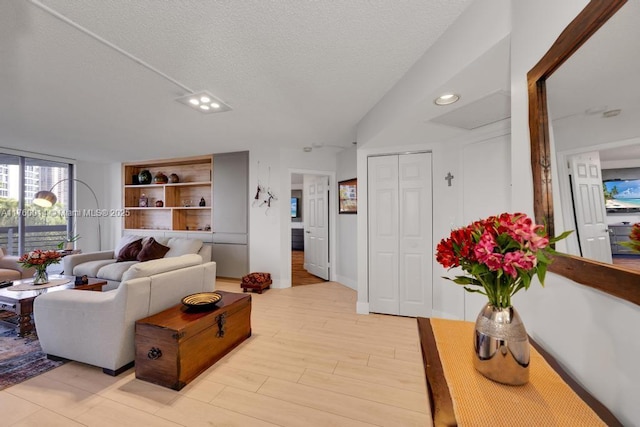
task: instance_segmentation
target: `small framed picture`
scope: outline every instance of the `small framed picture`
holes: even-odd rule
[[[357,214],[357,178],[338,182],[339,190],[339,214]]]

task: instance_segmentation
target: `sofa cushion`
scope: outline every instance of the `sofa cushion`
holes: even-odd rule
[[[102,260],[90,261],[79,264],[75,266],[72,273],[76,276],[81,276],[86,275],[89,277],[97,277],[98,272],[101,268],[105,266],[116,262],[116,259],[104,259]]]
[[[19,280],[22,278],[20,272],[15,270],[9,269],[0,268],[0,281],[7,280]]]
[[[166,258],[137,263],[131,266],[122,276],[122,282],[136,278],[144,277],[148,277],[165,272],[200,264],[202,263],[202,256],[195,254],[189,254],[178,257]]]
[[[144,245],[138,255],[137,258],[138,261],[143,262],[158,259],[164,257],[170,248],[159,243],[151,236]]]
[[[137,235],[131,234],[129,235],[125,235],[120,238],[120,240],[114,249],[114,254],[118,255],[122,249],[130,243],[140,239],[144,239],[144,236]]]
[[[124,273],[133,265],[139,263],[138,261],[135,260],[131,261],[126,261],[113,263],[105,266],[99,269],[96,278],[114,281],[120,281]]]
[[[138,255],[142,249],[142,238],[131,242],[123,247],[119,252],[117,256],[117,262],[130,261],[136,261]]]
[[[203,241],[198,239],[191,239],[175,237],[171,237],[168,241],[166,245],[171,249],[165,255],[166,258],[179,256],[189,254],[196,254],[201,248],[203,244]]]

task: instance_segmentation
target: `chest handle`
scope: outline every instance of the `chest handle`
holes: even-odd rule
[[[154,360],[158,359],[162,356],[162,352],[159,348],[155,347],[153,347],[148,351],[147,355],[149,359]]]
[[[216,333],[216,337],[220,338],[224,338],[225,332],[225,327],[227,314],[226,312],[219,315],[215,318],[218,328],[218,332]]]

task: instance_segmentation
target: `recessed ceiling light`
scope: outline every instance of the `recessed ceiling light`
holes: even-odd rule
[[[447,93],[440,96],[434,100],[435,104],[440,106],[447,105],[457,102],[460,98],[460,96],[456,94],[451,93]]]
[[[207,91],[200,91],[198,92],[189,94],[176,99],[176,101],[198,110],[199,112],[207,114],[221,112],[230,111],[231,107]]]

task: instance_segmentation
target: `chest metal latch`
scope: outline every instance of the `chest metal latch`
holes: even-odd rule
[[[216,321],[218,328],[218,332],[216,333],[216,337],[221,338],[223,338],[225,334],[225,327],[227,314],[226,312],[216,316]]]

